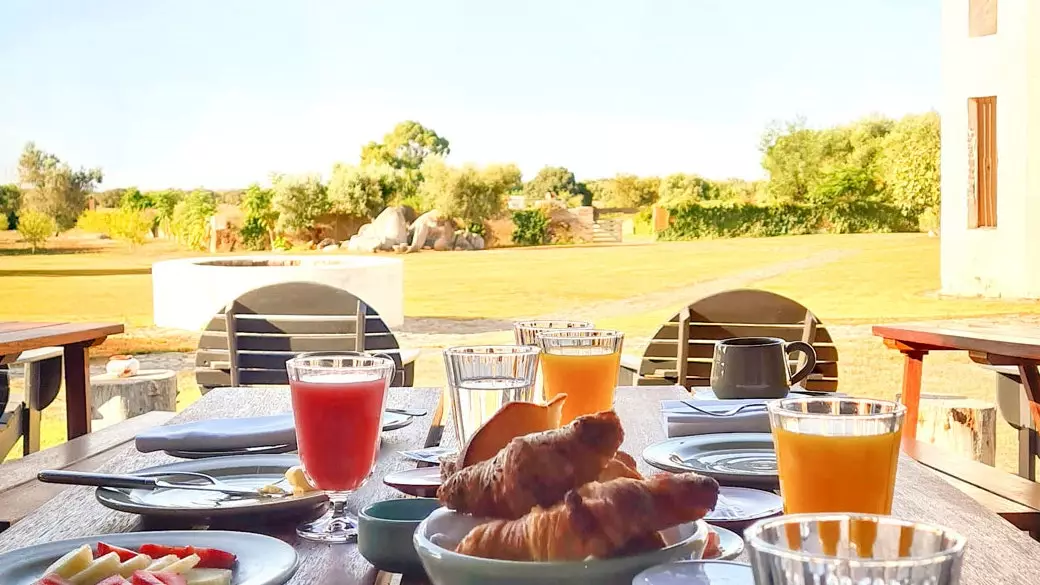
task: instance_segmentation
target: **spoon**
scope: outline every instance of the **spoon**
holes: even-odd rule
[[[413,417],[421,417],[426,416],[427,412],[426,410],[418,409],[396,408],[390,407],[385,408],[386,412],[408,416]]]

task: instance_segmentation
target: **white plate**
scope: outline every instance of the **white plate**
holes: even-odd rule
[[[742,537],[730,530],[717,526],[709,525],[711,530],[717,534],[719,538],[718,550],[720,554],[714,557],[705,557],[705,560],[731,560],[737,558],[743,551],[745,546]]]
[[[298,563],[297,553],[291,546],[275,538],[257,534],[225,531],[161,531],[148,532],[107,534],[47,543],[24,548],[0,555],[0,582],[4,585],[30,585],[43,576],[43,571],[53,562],[67,553],[85,544],[95,547],[99,541],[118,546],[135,550],[144,544],[155,544],[215,548],[235,554],[239,558],[234,570],[232,585],[281,585],[287,582],[296,571]]]
[[[640,573],[633,581],[633,585],[754,585],[753,573],[750,565],[725,561],[702,560],[679,562],[657,566]]]

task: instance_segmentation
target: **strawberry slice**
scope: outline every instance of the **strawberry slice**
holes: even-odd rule
[[[156,544],[144,544],[139,547],[139,553],[147,555],[153,558],[160,558],[165,556],[172,555],[182,558],[194,554],[192,546],[186,546],[182,547]]]
[[[118,555],[120,562],[125,562],[137,556],[137,552],[124,548],[108,544],[103,542],[98,542],[96,549],[95,558],[114,552]]]
[[[34,583],[34,585],[71,585],[71,583],[60,576],[56,574],[49,574]]]
[[[134,572],[131,579],[131,585],[165,585],[156,575],[150,572],[142,570]]]
[[[151,574],[165,585],[187,585],[186,577],[180,574],[165,571],[163,572],[158,572]]]
[[[231,569],[235,565],[237,558],[233,553],[213,548],[194,548],[193,552],[200,557],[200,562],[195,566],[198,568]]]
[[[132,585],[131,581],[128,581],[119,575],[114,575],[97,583],[97,585]]]

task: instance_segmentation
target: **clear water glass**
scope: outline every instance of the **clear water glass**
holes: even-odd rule
[[[538,363],[539,348],[531,346],[471,346],[450,348],[443,351],[453,417],[459,444],[464,444],[478,428],[508,402],[535,402],[535,375]]]
[[[745,534],[756,585],[957,585],[960,581],[962,560],[966,539],[959,534],[941,526],[917,523],[885,516],[836,514],[803,514],[783,516],[761,521],[746,529]]]
[[[378,455],[386,393],[396,371],[395,362],[389,358],[357,352],[325,352],[298,355],[286,363],[290,386],[299,455],[309,482],[328,496],[331,506],[324,516],[297,526],[297,534],[302,538],[330,543],[355,542],[357,537],[357,518],[353,512],[347,510],[347,500],[350,493],[360,488],[370,475]]]
[[[568,320],[538,319],[540,320],[533,320],[519,321],[514,323],[514,332],[517,345],[526,345],[531,346],[536,345],[536,334],[546,331],[577,329],[594,329],[594,324],[588,321]]]

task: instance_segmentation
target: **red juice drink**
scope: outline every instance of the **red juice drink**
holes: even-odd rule
[[[376,460],[382,423],[381,420],[388,379],[372,374],[312,374],[290,382],[299,453],[305,471],[318,488],[327,491],[349,491],[358,488],[368,476]]]

